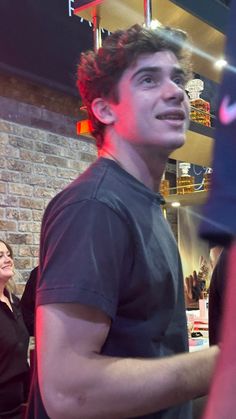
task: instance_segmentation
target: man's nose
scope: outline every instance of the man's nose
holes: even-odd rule
[[[172,100],[177,102],[181,102],[184,100],[185,96],[185,92],[182,87],[183,86],[180,86],[173,81],[168,79],[163,87],[163,95],[166,100]]]

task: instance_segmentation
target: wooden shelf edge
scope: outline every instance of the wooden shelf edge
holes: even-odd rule
[[[180,203],[180,207],[183,206],[189,206],[202,205],[206,200],[209,192],[201,190],[203,191],[196,191],[192,193],[187,193],[183,195],[176,194],[172,194],[165,198],[166,204],[165,202],[165,207],[171,207],[173,203],[174,202],[178,202]]]

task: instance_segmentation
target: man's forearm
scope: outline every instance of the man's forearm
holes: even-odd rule
[[[70,419],[80,417],[84,419],[91,418],[113,419],[140,416],[173,406],[207,393],[209,386],[218,350],[217,346],[207,350],[189,354],[183,354],[157,360],[128,359],[105,357],[98,355],[92,355],[89,359],[85,356],[65,356],[64,365],[60,365],[60,371],[53,373],[54,377],[52,382],[45,384],[49,391],[42,391],[45,405],[51,418],[56,419],[65,418]],[[45,388],[42,381],[41,386]]]

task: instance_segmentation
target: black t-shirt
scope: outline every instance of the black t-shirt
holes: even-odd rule
[[[44,215],[41,235],[40,268],[37,295],[37,305],[53,303],[76,302],[97,307],[105,312],[112,320],[110,331],[101,353],[112,356],[155,358],[188,351],[186,327],[186,318],[184,304],[182,270],[178,250],[173,236],[160,208],[160,195],[154,193],[111,160],[100,158],[81,176],[51,201]],[[189,405],[147,416],[147,418],[189,419]],[[39,414],[41,402],[39,398],[37,380],[36,376],[34,393],[31,398],[36,398],[36,410],[29,418],[45,417]]]
[[[27,355],[29,339],[28,333],[23,320],[19,305],[19,299],[13,295],[12,297],[13,301],[11,304],[12,305],[13,313],[4,302],[0,301],[0,384],[0,416],[1,418],[1,413],[12,410],[18,407],[21,403],[25,402],[25,387],[29,368],[27,360]],[[9,297],[7,290],[5,294]]]

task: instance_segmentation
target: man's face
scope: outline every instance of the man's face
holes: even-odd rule
[[[185,132],[188,127],[189,121],[189,101],[184,89],[185,85],[185,76],[175,55],[170,51],[163,51],[150,54],[146,54],[139,57],[136,63],[125,71],[118,85],[119,104],[111,103],[110,104],[115,116],[113,127],[118,137],[134,145],[141,146],[145,145],[156,146],[166,151],[170,152],[183,145],[185,138]]]

